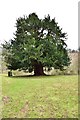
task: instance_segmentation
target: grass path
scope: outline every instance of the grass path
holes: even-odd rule
[[[41,118],[77,118],[78,116],[78,76],[74,75],[75,76],[53,76],[35,77],[14,77],[8,78],[10,77],[4,76],[2,78],[2,97],[3,103],[4,105],[2,115],[3,113],[3,118]]]

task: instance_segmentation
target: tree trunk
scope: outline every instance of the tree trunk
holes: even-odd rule
[[[34,68],[34,75],[37,76],[41,76],[46,74],[44,73],[42,64],[37,62],[38,61],[35,61]]]
[[[12,71],[8,71],[8,77],[11,77],[12,75]]]

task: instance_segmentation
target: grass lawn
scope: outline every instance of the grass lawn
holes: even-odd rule
[[[3,75],[2,78],[2,92],[3,108],[2,112],[3,118],[41,118],[78,118],[78,77],[77,75],[69,76],[52,76],[34,77],[10,77],[10,78],[5,75]]]

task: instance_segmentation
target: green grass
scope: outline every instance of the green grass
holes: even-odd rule
[[[41,118],[77,118],[78,116],[78,76],[74,75],[72,76],[52,76],[34,77],[14,77],[8,78],[10,77],[4,76],[2,78],[2,90],[3,104],[4,104],[2,112],[3,118]]]

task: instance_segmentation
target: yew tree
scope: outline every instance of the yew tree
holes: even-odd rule
[[[65,42],[67,35],[67,34],[62,32],[62,30],[58,25],[58,24],[55,20],[55,18],[53,19],[50,18],[50,15],[44,17],[44,19],[39,19],[35,12],[31,14],[30,13],[28,17],[26,16],[18,18],[16,22],[16,28],[17,28],[15,33],[15,37],[8,42],[6,42],[3,44],[3,48],[7,51],[3,54],[5,59],[5,60],[7,64],[7,68],[11,70],[22,70],[31,72],[34,71],[34,75],[38,76],[39,75],[44,75],[44,71],[43,68],[47,68],[49,71],[51,68],[63,70],[65,66],[68,66],[70,62],[70,60],[68,56],[67,50],[67,46]]]

